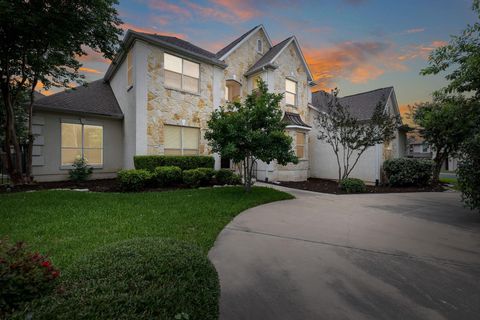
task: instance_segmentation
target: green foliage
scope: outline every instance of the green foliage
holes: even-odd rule
[[[338,182],[349,177],[364,152],[370,147],[390,141],[395,137],[395,133],[400,120],[398,117],[385,112],[384,109],[387,97],[383,97],[381,101],[377,104],[371,118],[367,121],[357,118],[349,113],[352,106],[341,104],[337,98],[338,92],[336,88],[332,93],[326,112],[319,112],[315,119],[318,132],[318,139],[324,141],[330,145],[336,157],[338,168]]]
[[[248,191],[252,183],[252,172],[256,161],[260,160],[267,163],[275,160],[283,166],[290,162],[297,163],[298,161],[291,147],[292,138],[285,134],[286,124],[282,122],[282,113],[279,104],[283,97],[282,94],[269,93],[266,85],[261,79],[258,83],[258,89],[248,95],[243,103],[237,102],[230,103],[213,112],[211,118],[208,122],[208,129],[205,135],[213,152],[217,152],[223,157],[232,159],[236,163],[243,163],[243,175],[245,179],[245,187]]]
[[[164,167],[159,167],[155,168],[153,175],[153,178],[158,185],[161,186],[171,186],[175,184],[180,183],[182,180],[182,171],[179,167],[175,166],[162,166]]]
[[[423,103],[416,106],[413,116],[415,122],[420,128],[420,134],[435,152],[435,164],[433,172],[433,184],[437,184],[442,165],[449,155],[451,156],[457,153],[463,142],[471,135],[471,131],[477,124],[477,110],[478,106],[470,100],[460,97],[447,97],[443,96],[436,99],[430,103]]]
[[[195,169],[192,169],[183,171],[183,182],[189,186],[195,188],[195,187],[204,186],[208,185],[212,183],[212,178],[214,174],[214,170],[209,168],[199,168]]]
[[[367,191],[365,184],[362,180],[354,178],[344,178],[346,179],[342,179],[339,185],[340,189],[346,192],[347,193],[363,193]]]
[[[157,167],[162,166],[177,166],[182,170],[186,170],[200,168],[214,168],[214,158],[211,156],[172,156],[152,155],[150,156],[134,156],[134,164],[136,169],[144,169],[153,172]]]
[[[20,310],[26,303],[36,298],[49,294],[54,288],[56,278],[59,276],[59,271],[55,268],[47,257],[35,252],[36,253],[28,252],[24,243],[20,242],[13,244],[5,239],[0,239],[0,318],[5,319],[16,310]]]
[[[26,106],[29,102],[29,97],[25,91],[20,91],[15,103],[13,107],[14,114],[15,128],[16,134],[20,143],[23,144],[27,142],[28,136],[28,127],[27,129],[28,116]],[[6,122],[6,110],[3,99],[2,99],[0,94],[0,149],[4,146],[5,140],[5,130],[4,125]]]
[[[220,185],[234,185],[241,184],[241,180],[240,176],[228,169],[221,169],[217,171],[215,175],[216,183]]]
[[[74,161],[73,165],[73,169],[69,170],[69,176],[72,181],[76,181],[78,182],[87,180],[89,176],[93,173],[93,169],[92,167],[88,167],[87,162],[84,158],[79,158]]]
[[[427,185],[431,182],[433,163],[431,160],[402,158],[387,160],[384,163],[383,168],[389,183],[392,186],[423,186]]]
[[[477,133],[466,141],[463,146],[460,153],[460,162],[457,171],[459,188],[462,193],[462,198],[466,205],[472,209],[478,209],[480,213],[480,128],[477,128]]]
[[[219,285],[216,271],[206,255],[197,247],[181,242],[165,239],[141,238],[111,244],[96,250],[79,259],[71,266],[62,282],[62,291],[46,298],[34,302],[26,314],[31,313],[35,319],[59,319],[173,319],[180,314],[187,315],[189,319],[205,320],[218,318]]]
[[[153,175],[149,171],[141,169],[136,170],[135,168],[130,170],[120,170],[117,177],[120,183],[121,187],[124,191],[139,191],[145,188],[145,187],[150,181]]]
[[[458,36],[452,36],[449,44],[438,48],[431,52],[429,59],[429,66],[421,71],[421,74],[426,75],[436,74],[446,71],[451,72],[444,77],[450,82],[446,88],[437,93],[461,93],[474,92],[477,98],[480,98],[480,70],[479,66],[480,60],[480,24],[478,21],[472,25],[468,25],[466,29]],[[480,19],[480,0],[474,0],[472,8],[476,16]]]

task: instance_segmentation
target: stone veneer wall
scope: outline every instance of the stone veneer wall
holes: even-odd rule
[[[214,110],[213,101],[213,90],[214,66],[200,62],[200,89],[198,94],[189,93],[174,89],[169,89],[164,87],[163,51],[157,48],[153,48],[148,56],[147,91],[147,126],[148,154],[164,154],[164,131],[163,129],[165,124],[178,125],[182,125],[182,119],[185,120],[185,126],[200,127],[200,135],[199,152],[202,156],[210,153],[207,142],[204,138],[204,134],[207,127],[207,122],[210,118],[211,114]],[[220,96],[224,97],[223,86],[221,86],[221,91]],[[224,103],[223,98],[221,103]]]

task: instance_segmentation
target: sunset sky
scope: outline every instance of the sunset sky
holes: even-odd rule
[[[123,28],[172,35],[182,38],[208,50],[215,52],[254,26],[260,24],[264,26],[275,44],[293,34],[298,39],[316,80],[323,89],[338,87],[343,95],[394,85],[400,106],[430,99],[431,92],[445,84],[442,76],[424,77],[419,75],[420,69],[426,66],[426,59],[430,51],[449,40],[449,35],[458,34],[467,24],[476,21],[471,9],[471,0],[404,0],[400,1],[374,0],[264,1],[206,0],[201,1],[185,0],[176,1],[162,0],[121,0],[118,9],[124,23]],[[95,54],[82,58],[84,65],[82,71],[90,81],[102,77],[109,62]]]

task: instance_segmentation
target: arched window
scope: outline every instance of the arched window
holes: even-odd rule
[[[263,43],[261,39],[257,39],[257,52],[259,53],[263,53]]]

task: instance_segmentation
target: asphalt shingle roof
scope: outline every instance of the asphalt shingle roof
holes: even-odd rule
[[[349,108],[350,114],[360,120],[366,120],[370,119],[379,103],[385,105],[394,87],[385,87],[387,88],[382,88],[371,91],[365,92],[338,98],[340,104]],[[317,91],[312,94],[312,105],[322,111],[326,111],[328,107],[328,104],[332,97],[332,95],[323,91]]]
[[[274,57],[278,54],[293,37],[289,37],[281,42],[274,46],[257,61],[246,73],[246,75],[249,75],[254,73],[260,70],[264,67],[269,65]]]
[[[81,86],[38,99],[34,103],[34,110],[44,110],[71,113],[81,113],[92,114],[117,118],[123,118],[123,114],[111,88],[110,85],[102,80],[98,80],[90,83],[86,86]]]
[[[261,26],[259,25],[256,26],[245,33],[238,38],[233,41],[223,48],[216,53],[216,57],[220,59],[220,58],[228,52],[245,38],[251,33],[259,27]]]

